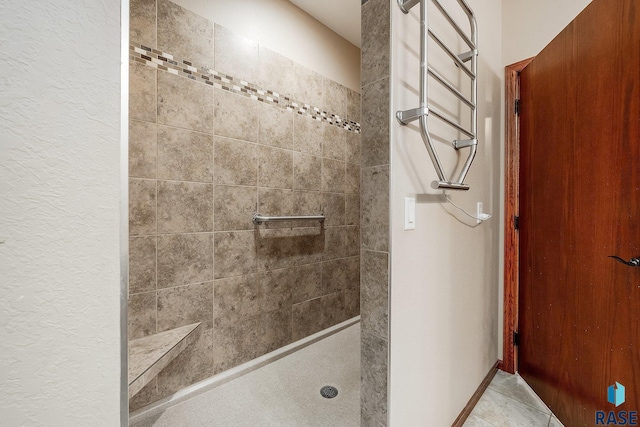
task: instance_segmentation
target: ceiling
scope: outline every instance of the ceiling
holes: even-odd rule
[[[356,46],[361,47],[361,22],[360,18],[361,12],[361,0],[288,0],[338,34]]]

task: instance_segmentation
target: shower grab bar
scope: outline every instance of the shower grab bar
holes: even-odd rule
[[[258,213],[254,213],[252,220],[253,224],[258,225],[268,222],[296,221],[318,221],[322,224],[325,220],[324,214],[317,215],[301,216],[264,216]]]
[[[427,0],[397,0],[399,6],[403,13],[407,14],[415,5],[420,4],[421,41],[420,57],[420,107],[396,112],[396,117],[401,125],[406,125],[415,120],[419,120],[420,133],[424,144],[435,168],[438,179],[432,186],[437,189],[468,190],[470,186],[463,183],[477,152],[477,61],[478,57],[477,38],[477,25],[475,15],[465,0],[456,0],[469,19],[471,33],[470,37],[462,30],[439,0],[431,0],[458,34],[471,50],[457,55],[443,41],[428,25]],[[451,143],[455,150],[469,148],[469,153],[456,181],[450,181],[443,169],[429,131],[428,120],[429,113],[470,139],[455,140]],[[458,123],[428,104],[428,80],[429,76],[439,83],[470,109],[471,117],[470,131]],[[428,38],[432,39],[454,62],[471,80],[471,99],[467,99],[463,94],[441,75],[428,66]],[[470,70],[464,63],[471,62]]]

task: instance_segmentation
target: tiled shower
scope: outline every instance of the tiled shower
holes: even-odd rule
[[[130,223],[129,340],[135,339],[201,321],[196,340],[129,401],[132,411],[193,384],[360,314],[360,94],[263,46],[167,0],[132,0],[130,39],[130,167]],[[251,220],[256,211],[266,215],[301,215],[323,213],[327,219],[322,228],[317,222],[254,226]],[[370,262],[386,264],[386,254],[372,252]]]

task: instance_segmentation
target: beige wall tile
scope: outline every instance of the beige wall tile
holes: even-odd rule
[[[260,274],[249,274],[245,275],[214,280],[214,319],[223,319],[228,322],[253,317],[260,314],[261,283],[259,281]]]
[[[254,273],[257,267],[257,252],[255,244],[254,231],[234,231],[232,232],[216,232],[214,235],[214,259],[215,261],[214,274],[215,279]]]
[[[155,123],[145,122],[134,120],[129,120],[129,176],[139,178],[147,178],[156,179],[157,142],[157,128]]]
[[[131,236],[135,235],[156,234],[156,211],[157,192],[155,180],[139,179],[129,179],[129,232]]]
[[[322,156],[323,134],[323,130],[324,130],[322,122],[305,115],[296,114],[294,118],[294,149],[297,151],[317,156]]]
[[[159,125],[158,130],[158,178],[163,179],[206,182],[212,182],[213,170],[213,140],[212,135]]]
[[[129,61],[129,119],[139,120],[156,123],[156,90],[157,70],[137,62]]]
[[[130,0],[130,32],[129,36],[131,43],[139,43],[151,48],[156,48],[156,0]]]
[[[332,80],[323,77],[323,110],[330,114],[336,115],[342,119],[345,119],[347,114],[347,88]]]
[[[345,236],[345,256],[349,257],[359,255],[360,251],[360,241],[359,226],[348,226],[344,228]]]
[[[323,141],[323,157],[344,161],[345,160],[346,146],[346,134],[349,132],[333,124],[323,123],[324,130]]]
[[[347,90],[347,113],[346,118],[351,121],[358,123],[361,123],[361,93],[348,89]]]
[[[209,232],[213,231],[213,184],[166,181],[158,181],[158,233]]]
[[[211,86],[180,76],[161,71],[158,75],[158,92],[157,107],[158,123],[170,126],[183,128],[204,133],[212,133],[213,98]]]
[[[292,306],[292,340],[295,341],[299,340],[315,333],[321,330],[323,325],[322,318],[321,298],[316,298]]]
[[[150,382],[143,387],[140,391],[129,399],[129,411],[132,412],[155,401],[159,399],[157,392],[157,378],[153,378]]]
[[[325,243],[323,256],[323,260],[330,260],[345,257],[346,250],[345,231],[345,227],[327,227],[325,230]]]
[[[361,83],[363,87],[381,78],[389,76],[390,72],[390,4],[387,0],[370,0],[362,6],[361,24],[362,26],[362,33],[366,36],[362,38],[361,57]]]
[[[213,67],[213,23],[205,18],[198,15],[168,0],[158,0],[157,34],[159,50],[190,61],[197,67]]]
[[[298,191],[294,191],[293,200],[293,213],[301,215],[316,215],[322,213],[322,195],[320,192]],[[318,226],[318,222],[310,223],[310,226]]]
[[[316,72],[294,62],[294,92],[293,96],[295,101],[322,109],[323,108],[322,99],[322,76]]]
[[[292,284],[295,277],[289,269],[281,269],[260,274],[259,278],[261,294],[260,303],[260,313],[266,313],[292,306]]]
[[[388,284],[389,280],[388,259],[388,254],[381,252],[374,252],[365,250],[362,254],[361,308],[361,313],[362,331],[384,339],[388,339],[388,307],[389,291]]]
[[[361,407],[364,414],[384,426],[386,426],[387,414],[387,381],[388,359],[388,341],[384,340],[372,335],[363,332],[361,336]]]
[[[345,292],[345,316],[347,320],[354,317],[360,315],[360,288],[358,287],[354,289],[347,289]]]
[[[325,158],[324,157],[322,165],[322,191],[327,192],[344,193],[345,189],[345,163],[342,161],[333,160]]]
[[[245,80],[250,83],[256,83],[258,72],[258,61],[259,55],[258,44],[252,41],[234,34],[229,30],[215,23],[214,28],[215,69],[222,73]]]
[[[294,68],[293,61],[263,46],[259,46],[259,51],[257,83],[262,88],[276,92],[281,95],[292,96],[294,89],[292,83],[294,79]]]
[[[196,234],[185,234],[163,235],[158,236],[158,288],[164,288],[204,282],[213,280],[213,233],[198,233]]]
[[[289,150],[284,150],[272,147],[264,146],[260,146],[258,150],[259,159],[258,162],[258,186],[265,187],[293,189],[293,152]]]
[[[219,137],[215,137],[215,154],[214,179],[216,184],[237,185],[257,185],[257,145],[241,141]]]
[[[131,340],[144,337],[156,333],[156,291],[151,292],[129,295],[128,302],[128,339]]]
[[[348,270],[349,265],[347,259],[344,258],[330,261],[326,261],[322,262],[323,276],[322,275],[324,293],[327,294],[346,290],[348,286],[347,284]]]
[[[292,342],[292,309],[290,305],[282,309],[260,315],[257,320],[257,334],[259,338],[258,345],[258,355],[262,355],[270,352],[287,345]]]
[[[289,228],[267,229],[261,228],[257,234],[258,267],[261,271],[272,270],[313,263],[320,261],[324,247],[324,237],[317,222],[315,228]]]
[[[214,192],[214,231],[252,230],[254,226],[252,222],[252,218],[257,208],[257,191],[256,187],[232,186],[224,186],[216,185]]]
[[[362,156],[362,166],[373,166],[389,164],[389,117],[390,113],[389,108],[389,79],[386,78],[363,88],[363,113],[362,136],[361,150]]]
[[[289,269],[289,273],[292,278],[292,303],[294,304],[306,301],[320,296],[324,294],[322,283],[322,263],[316,263],[314,264],[309,264]]]
[[[149,236],[147,237],[134,237],[129,239],[129,294],[154,291],[156,290],[156,236]]]
[[[334,226],[345,225],[345,194],[327,193],[322,193],[323,201],[323,212],[326,217],[325,226]]]
[[[346,154],[345,158],[348,163],[360,165],[361,163],[361,134],[353,132],[346,132]]]
[[[359,194],[360,188],[360,166],[352,164],[347,164],[346,167],[345,190],[345,193],[352,194]]]
[[[201,283],[158,290],[158,318],[157,322],[158,332],[160,332],[198,322],[202,322],[202,328],[206,330],[211,328],[213,324],[213,286],[212,282]]]
[[[283,216],[294,215],[294,194],[292,190],[273,189],[263,188],[259,188],[258,193],[259,203],[257,211],[263,215],[272,216]],[[265,226],[271,226],[274,224],[269,224]]]
[[[321,305],[322,315],[323,329],[328,328],[344,321],[347,320],[346,314],[345,297],[345,292],[341,291],[326,295],[321,298]]]
[[[293,180],[294,189],[299,190],[320,191],[321,187],[322,169],[322,158],[308,155],[294,151],[294,182]]]
[[[293,149],[293,123],[294,113],[285,109],[262,103],[258,103],[260,112],[259,141],[262,144],[274,146],[281,148]]]
[[[363,184],[362,195],[361,230],[362,248],[377,251],[388,251],[389,244],[388,240],[389,228],[389,166],[377,166],[363,168],[362,179]]]
[[[345,196],[346,202],[345,225],[360,225],[360,196],[357,194],[349,194]]]
[[[228,321],[224,319],[216,319],[214,331],[214,350],[213,354],[214,362],[214,373],[218,373],[253,359],[258,355],[258,347],[256,344],[258,340],[256,318],[252,317],[236,321]]]
[[[253,142],[258,142],[259,118],[259,103],[247,97],[224,90],[220,89],[215,89],[214,128],[216,135]]]

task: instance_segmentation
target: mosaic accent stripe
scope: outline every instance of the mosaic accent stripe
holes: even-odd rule
[[[192,62],[158,50],[150,48],[140,44],[130,45],[129,56],[130,60],[199,82],[207,84],[219,89],[226,90],[252,99],[256,101],[261,102],[291,111],[295,111],[299,114],[309,116],[316,120],[328,123],[352,132],[361,133],[361,127],[359,123],[341,118],[337,115],[324,111],[317,107],[294,100],[287,96],[262,88],[257,85],[219,72],[207,67],[195,67]]]

